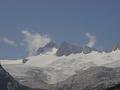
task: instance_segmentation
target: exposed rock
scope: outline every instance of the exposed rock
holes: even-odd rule
[[[55,43],[52,41],[50,42],[43,47],[42,47],[37,50],[37,55],[44,53],[51,50],[52,48],[56,48],[57,47],[56,43]]]
[[[71,54],[74,54],[83,52],[85,54],[91,53],[93,51],[98,51],[94,48],[88,47],[86,46],[82,47],[78,45],[72,44],[66,43],[68,42],[63,42],[58,49],[56,53],[57,56],[63,56],[63,55],[67,56]]]
[[[23,64],[27,62],[29,60],[25,58],[25,59],[22,60],[22,62]]]
[[[84,46],[83,49],[83,53],[86,54],[91,53],[93,51],[98,51],[94,48],[88,47],[89,46]]]
[[[75,54],[76,53],[81,53],[82,51],[82,47],[78,46],[79,45],[70,44],[66,42],[63,42],[60,46],[56,53],[57,56],[61,56],[66,55],[67,56],[71,54],[71,53]]]

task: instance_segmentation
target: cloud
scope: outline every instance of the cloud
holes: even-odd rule
[[[28,31],[24,30],[21,32],[23,34],[24,38],[23,40],[25,44],[27,47],[27,51],[29,56],[34,55],[35,55],[37,50],[41,47],[43,47],[52,40],[51,39],[51,38],[47,36],[49,35],[42,35],[39,33],[32,33]]]
[[[4,37],[0,39],[0,42],[2,42],[11,46],[16,47],[17,47],[17,43],[16,45],[15,41],[11,40],[6,37]]]
[[[87,42],[86,46],[91,47],[93,47],[96,43],[96,36],[92,35],[92,34],[88,32],[84,35],[86,35],[87,38],[88,36],[88,44]]]

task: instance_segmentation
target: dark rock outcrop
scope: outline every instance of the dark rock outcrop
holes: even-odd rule
[[[92,52],[93,51],[98,51],[94,48],[88,47],[89,46],[84,46],[82,51],[83,51],[84,54],[87,54]]]
[[[23,64],[27,62],[29,60],[25,58],[25,59],[22,60],[22,62]]]
[[[107,90],[120,90],[120,84],[117,84],[113,86],[106,89]]]
[[[52,41],[50,42],[43,47],[42,47],[37,50],[37,55],[44,53],[51,50],[52,48],[56,48],[57,47],[56,43],[55,43]]]

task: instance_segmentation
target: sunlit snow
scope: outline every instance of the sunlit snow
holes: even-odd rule
[[[55,47],[53,50],[48,52],[44,54],[39,54],[41,55],[35,56],[27,57],[28,61],[24,64],[22,63],[22,59],[20,60],[1,60],[1,63],[3,66],[11,75],[16,76],[27,76],[26,73],[28,71],[32,68],[43,69],[45,75],[46,74],[48,76],[48,80],[44,82],[50,83],[48,84],[53,84],[64,80],[73,75],[77,72],[75,71],[84,70],[90,67],[97,66],[115,67],[120,67],[120,50],[113,51],[108,53],[104,52],[96,52],[94,51],[88,54],[81,53],[73,54],[72,54],[68,56],[63,56],[59,57],[55,55],[55,54],[57,50]]]

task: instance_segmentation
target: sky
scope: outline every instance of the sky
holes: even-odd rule
[[[120,0],[0,0],[0,58],[23,58],[34,53],[34,49],[35,51],[40,45],[40,47],[52,40],[54,40],[59,45],[62,41],[66,41],[70,43],[77,43],[81,45],[87,45],[91,47],[95,47],[101,49],[110,49],[116,42],[120,40]]]

